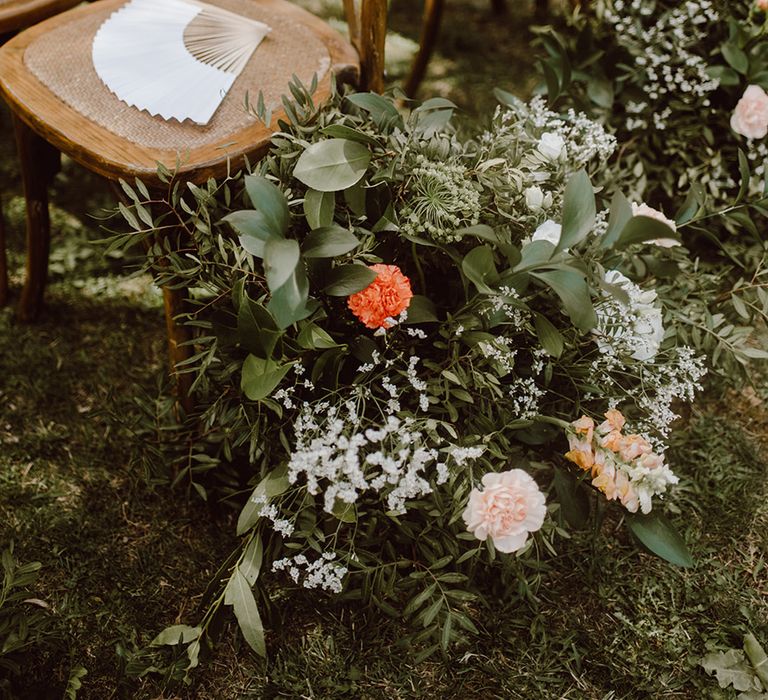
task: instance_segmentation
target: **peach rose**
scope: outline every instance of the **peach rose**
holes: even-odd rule
[[[734,110],[730,123],[732,129],[737,133],[751,139],[763,139],[768,133],[768,94],[759,86],[749,84]]]
[[[519,550],[525,545],[529,533],[539,530],[543,524],[546,513],[545,498],[534,479],[527,473],[519,468],[500,473],[486,473],[481,480],[485,490],[472,489],[463,517],[468,530],[479,540],[484,541],[490,536],[497,551],[511,553]]]
[[[366,288],[348,297],[348,307],[365,326],[372,329],[387,328],[393,324],[387,319],[395,318],[407,309],[413,296],[409,279],[394,265],[375,264],[369,268],[377,273],[376,279]]]
[[[756,0],[755,4],[757,8],[758,9],[763,12],[764,12],[768,11],[768,0]]]

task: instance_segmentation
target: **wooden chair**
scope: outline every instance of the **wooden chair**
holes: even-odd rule
[[[419,48],[413,61],[410,72],[403,87],[404,93],[413,98],[424,78],[437,41],[445,6],[445,0],[425,0],[424,5],[419,43]],[[535,0],[535,17],[537,22],[543,22],[547,16],[548,8],[548,0]],[[492,12],[496,15],[502,15],[506,13],[506,0],[491,0]]]
[[[0,92],[12,110],[26,202],[27,222],[27,252],[26,279],[18,310],[19,319],[27,321],[38,315],[43,299],[50,241],[46,177],[52,157],[60,151],[85,167],[111,180],[140,178],[149,188],[166,188],[156,175],[158,161],[177,172],[177,179],[198,183],[225,176],[231,166],[238,169],[247,157],[253,163],[267,152],[272,131],[244,112],[245,93],[255,95],[263,88],[266,103],[274,106],[273,123],[284,114],[279,101],[294,73],[307,83],[318,72],[317,101],[329,98],[332,73],[345,80],[358,78],[362,88],[382,91],[384,40],[386,25],[386,0],[344,0],[352,42],[357,50],[320,19],[285,0],[206,0],[266,23],[273,28],[242,73],[207,127],[198,127],[190,123],[166,122],[121,103],[96,76],[90,56],[93,35],[104,20],[127,0],[101,0],[94,4],[75,8],[24,31],[0,48]],[[163,289],[172,370],[191,354],[189,330],[175,321],[184,308],[184,293],[167,287]],[[188,374],[177,374],[181,405],[189,409]]]
[[[21,29],[74,6],[78,4],[79,0],[6,0],[0,3],[0,45],[4,43],[4,39],[11,36]],[[8,281],[4,221],[1,205],[0,208],[0,308],[7,303],[8,291]]]

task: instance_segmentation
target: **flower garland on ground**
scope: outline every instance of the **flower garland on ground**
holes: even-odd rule
[[[609,204],[596,196],[589,174],[602,171],[616,141],[581,113],[554,114],[537,98],[527,105],[506,96],[488,129],[464,141],[455,136],[452,103],[437,98],[402,114],[388,97],[351,93],[318,110],[303,87],[294,86],[293,124],[284,123],[257,172],[192,190],[193,203],[175,189],[156,225],[117,242],[132,245],[161,228],[169,215],[182,226],[182,239],[153,247],[148,264],[158,280],[196,290],[186,322],[202,331],[187,369],[194,373],[198,407],[185,475],[208,495],[200,480],[232,499],[242,478],[251,482],[251,494],[237,520],[244,547],[221,568],[222,592],[197,626],[174,628],[189,650],[188,671],[220,605],[231,605],[250,646],[266,653],[259,611],[269,604],[261,583],[266,570],[291,583],[365,602],[414,623],[413,642],[446,646],[477,631],[468,604],[484,596],[483,580],[526,581],[526,591],[541,583],[540,558],[555,551],[557,534],[589,514],[590,496],[623,504],[628,523],[647,546],[685,563],[690,555],[658,514],[659,500],[676,480],[663,457],[677,402],[690,401],[705,371],[704,360],[676,339],[677,324],[648,267],[638,268],[635,261],[649,252],[670,267],[687,264],[675,225],[658,212],[616,194]],[[148,210],[145,201],[126,184],[141,222]],[[655,518],[651,537],[642,518]]]

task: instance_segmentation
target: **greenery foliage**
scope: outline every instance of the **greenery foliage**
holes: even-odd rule
[[[201,645],[224,606],[231,606],[249,645],[265,654],[262,614],[271,608],[262,580],[271,572],[304,587],[329,589],[412,623],[409,639],[425,656],[477,632],[472,608],[486,600],[488,580],[528,598],[540,585],[539,562],[556,551],[557,538],[604,515],[604,502],[564,460],[566,431],[573,450],[579,439],[569,423],[619,405],[638,435],[626,435],[662,466],[652,482],[642,481],[635,456],[626,456],[625,490],[608,488],[592,466],[593,485],[631,511],[625,520],[639,543],[676,564],[692,564],[685,544],[650,502],[676,480],[662,460],[676,401],[690,401],[705,368],[688,343],[707,350],[713,336],[734,364],[761,353],[747,346],[749,333],[725,328],[706,303],[696,266],[680,243],[675,224],[654,213],[636,213],[621,193],[595,190],[588,173],[605,178],[605,162],[616,144],[600,127],[574,111],[561,117],[536,100],[527,105],[500,91],[501,106],[486,130],[459,139],[453,126],[454,105],[438,98],[401,112],[391,99],[371,94],[339,95],[323,108],[313,105],[310,89],[292,85],[293,98],[266,159],[252,172],[182,191],[167,170],[168,200],[151,202],[143,185],[122,183],[128,202],[121,210],[134,232],[112,240],[113,250],[143,243],[151,250],[146,266],[158,282],[191,290],[190,311],[180,320],[200,331],[185,371],[192,373],[197,409],[177,447],[177,480],[188,479],[203,497],[237,504],[246,488],[250,495],[237,520],[243,547],[224,563],[211,588],[210,605],[198,626],[172,626],[155,640],[155,646],[183,644],[187,651],[170,672],[184,676],[197,665]],[[468,499],[483,476],[514,467],[532,473],[550,495],[549,514],[539,532],[511,557],[466,531]],[[374,322],[366,305],[385,264],[407,278],[406,302],[404,314],[384,314]],[[682,206],[677,226],[689,224],[700,210],[697,199]]]

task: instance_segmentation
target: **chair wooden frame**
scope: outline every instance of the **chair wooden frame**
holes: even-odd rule
[[[13,33],[20,29],[77,5],[80,0],[15,0],[0,6],[0,44],[4,43],[2,38]],[[2,210],[2,199],[0,196],[0,308],[7,303],[9,289],[8,280],[6,248],[5,225]]]
[[[157,161],[173,166],[178,160],[180,149],[154,149],[141,146],[115,135],[62,102],[28,70],[24,63],[24,52],[30,44],[51,30],[90,12],[119,7],[126,0],[102,0],[94,5],[79,7],[54,17],[17,35],[0,49],[0,92],[12,111],[21,166],[27,218],[27,251],[26,278],[18,310],[19,320],[30,321],[36,317],[42,304],[47,272],[50,237],[47,192],[51,164],[61,151],[89,170],[112,180],[140,178],[151,188],[165,189],[157,174]],[[358,77],[361,87],[380,91],[383,86],[384,39],[386,30],[386,0],[363,0],[358,6],[350,0],[345,0],[351,36],[357,52],[323,21],[285,0],[259,0],[263,5],[309,27],[324,44],[329,55],[333,72],[343,80]],[[232,164],[238,168],[245,157],[253,163],[264,156],[268,149],[272,131],[254,118],[252,125],[227,135],[227,144],[219,143],[192,148],[185,152],[176,174],[178,179],[197,183],[224,176]],[[163,291],[165,306],[171,368],[191,356],[189,329],[175,321],[184,308],[184,292],[166,287]],[[329,98],[331,91],[330,71],[319,82],[315,97],[320,102]],[[187,409],[191,407],[184,375],[178,377],[180,402]],[[285,115],[281,109],[274,112],[275,120]]]

